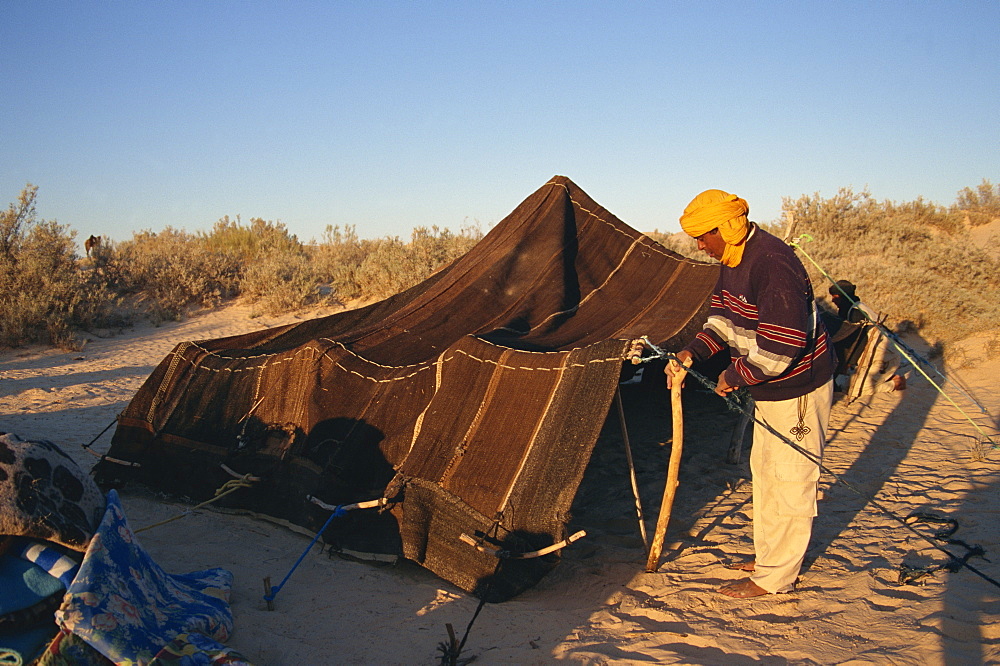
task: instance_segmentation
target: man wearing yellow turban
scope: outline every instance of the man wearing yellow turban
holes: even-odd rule
[[[680,224],[685,232],[698,240],[700,249],[730,268],[735,268],[741,261],[746,240],[750,231],[750,223],[748,219],[749,206],[745,200],[721,190],[711,189],[700,194],[688,205],[680,219]]]
[[[698,240],[698,247],[723,264],[712,296],[708,318],[701,332],[666,368],[669,385],[680,363],[706,360],[718,352],[728,351],[730,364],[719,376],[716,391],[720,396],[745,387],[754,400],[756,421],[750,462],[753,481],[753,531],[755,558],[729,566],[753,575],[719,589],[729,597],[744,598],[791,591],[801,568],[817,511],[818,465],[760,424],[765,423],[819,459],[822,453],[832,400],[835,356],[815,305],[811,283],[801,262],[789,246],[748,220],[749,206],[742,198],[714,188],[696,196],[679,220],[684,231]]]

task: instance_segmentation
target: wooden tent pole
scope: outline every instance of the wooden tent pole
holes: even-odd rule
[[[642,540],[644,549],[649,549],[649,544],[643,514],[637,479],[626,423],[620,390],[620,386],[616,389],[615,398],[629,470],[632,490],[635,501],[636,511],[638,519],[640,533]]]
[[[671,513],[679,476],[679,470],[683,446],[683,414],[681,396],[681,386],[687,373],[686,368],[691,363],[686,363],[684,367],[679,368],[672,378],[671,387],[672,424],[673,434],[666,481],[652,544],[649,553],[646,566],[646,572],[652,573],[657,572],[663,544]],[[672,359],[669,363],[677,363]]]

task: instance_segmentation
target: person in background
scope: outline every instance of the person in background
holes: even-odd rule
[[[856,323],[867,318],[874,318],[874,314],[864,305],[859,301],[856,295],[856,286],[848,280],[838,280],[835,285],[829,288],[829,294],[840,318],[845,321]]]
[[[891,343],[866,324],[878,322],[878,317],[857,295],[857,286],[847,280],[839,280],[829,290],[830,297],[837,310],[836,330],[831,330],[838,359],[835,388],[840,391],[849,392],[853,398],[880,393],[906,390],[907,383],[902,359]]]
[[[728,352],[730,363],[719,376],[715,392],[722,396],[745,386],[755,400],[755,419],[765,423],[819,459],[823,451],[832,400],[835,357],[817,309],[808,275],[792,248],[748,220],[749,204],[738,196],[714,189],[700,193],[687,207],[679,220],[684,231],[698,241],[698,248],[723,264],[711,300],[709,316],[703,328],[666,368],[668,387],[682,362],[703,361],[720,352]],[[753,523],[754,559],[726,565],[752,575],[719,589],[721,593],[737,599],[793,591],[807,549],[817,508],[819,466],[759,424],[755,424],[750,460],[753,486]]]

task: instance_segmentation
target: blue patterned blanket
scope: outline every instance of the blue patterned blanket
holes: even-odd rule
[[[232,577],[230,572],[217,568],[183,575],[169,574],[162,570],[142,548],[128,524],[116,491],[108,492],[106,513],[86,552],[78,574],[70,586],[56,619],[64,631],[72,632],[116,664],[149,664],[159,652],[181,634],[201,634],[210,642],[227,640],[232,629],[232,616],[228,601]]]

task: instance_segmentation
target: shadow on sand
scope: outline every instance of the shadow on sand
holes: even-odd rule
[[[814,523],[812,543],[807,553],[802,573],[808,572],[818,560],[829,555],[830,546],[834,540],[850,537],[850,527],[864,511],[881,511],[871,503],[883,489],[887,481],[896,475],[900,464],[913,446],[937,397],[936,392],[924,390],[907,390],[886,418],[872,430],[867,443],[847,469],[832,469],[840,477],[825,492],[819,508],[819,514]],[[843,406],[849,415],[844,424],[832,425],[827,435],[826,460],[848,429],[871,427],[864,423],[867,409],[875,401],[890,399],[885,393],[861,397],[852,404]],[[911,382],[919,381],[911,377]]]

